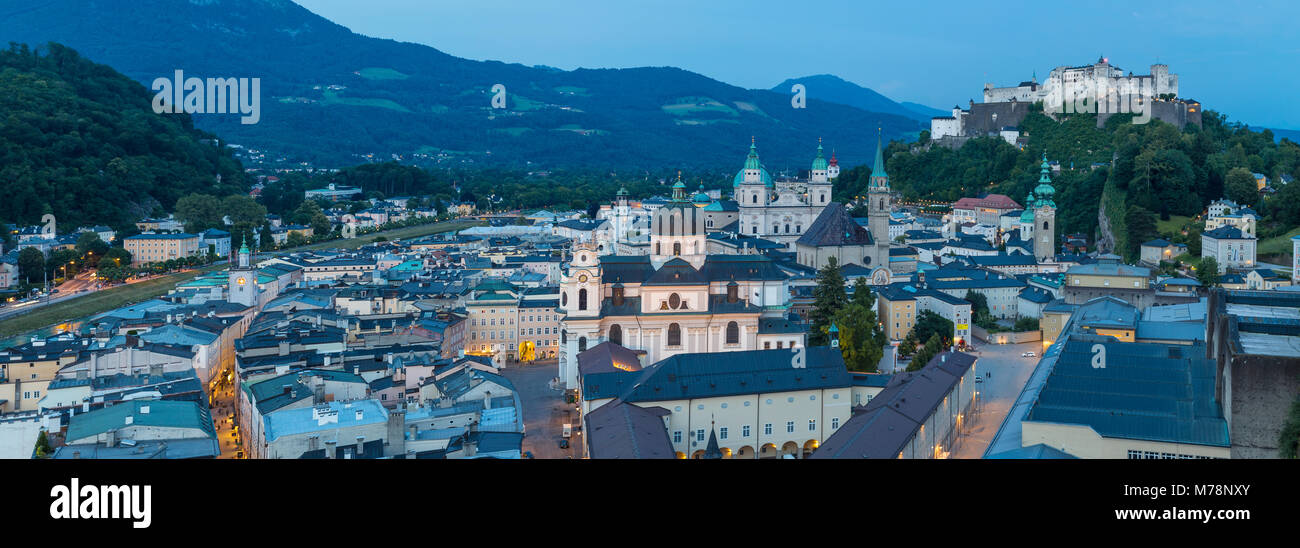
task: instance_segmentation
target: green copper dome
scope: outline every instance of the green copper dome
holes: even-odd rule
[[[701,183],[697,193],[693,196],[692,201],[697,204],[704,205],[709,204],[712,200],[705,191],[703,184]]]
[[[774,182],[770,175],[760,162],[756,149],[755,143],[751,140],[751,147],[743,168],[736,175],[733,179],[733,186],[738,186],[744,182],[745,171],[753,169],[759,171],[760,175],[760,182],[769,187],[774,187]]]
[[[1032,191],[1027,197],[1025,201],[1025,208],[1020,217],[1020,223],[1033,224],[1034,220],[1034,216],[1032,210],[1036,201]]]
[[[821,146],[820,141],[817,151],[817,155],[812,164],[811,170],[820,170],[824,171],[828,169],[828,162],[824,156],[822,144]]]

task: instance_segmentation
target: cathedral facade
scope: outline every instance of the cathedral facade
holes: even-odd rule
[[[753,142],[743,168],[733,178],[733,193],[738,206],[738,230],[741,234],[759,237],[783,243],[793,252],[795,243],[807,230],[831,201],[832,191],[832,179],[838,175],[839,169],[833,158],[828,162],[820,143],[811,167],[809,178],[805,180],[791,179],[775,180],[761,163]]]
[[[804,347],[804,333],[791,333],[782,325],[789,306],[788,276],[763,255],[709,255],[706,250],[705,212],[688,198],[684,184],[679,181],[674,185],[672,201],[653,212],[648,255],[601,255],[593,244],[578,244],[561,280],[561,311],[560,378],[567,388],[578,387],[578,354],[606,340],[645,353],[644,363],[654,363],[677,354]]]

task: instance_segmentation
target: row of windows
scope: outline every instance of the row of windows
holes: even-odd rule
[[[681,331],[680,325],[676,323],[673,323],[668,326],[667,346],[682,346]],[[725,344],[739,344],[739,327],[737,322],[733,321],[727,323],[725,331]],[[621,326],[615,324],[610,326],[607,338],[611,342],[621,345],[623,343]],[[585,342],[585,337],[584,339],[579,342]]]
[[[727,440],[729,436],[729,427],[720,427],[718,430],[718,436],[719,440]],[[706,431],[703,429],[697,429],[695,433],[695,438],[697,442],[701,442],[705,441]],[[674,443],[680,443],[682,440],[682,431],[678,430],[673,432],[673,439]],[[750,436],[750,425],[743,425],[741,432],[742,439]],[[772,435],[773,426],[771,422],[764,424],[764,435]],[[795,432],[795,421],[787,421],[786,426],[787,433],[791,433]],[[808,419],[808,431],[816,431],[816,419]],[[839,417],[832,418],[831,425],[832,429],[837,429],[839,426]]]
[[[1128,459],[1213,459],[1217,457],[1159,452],[1132,450],[1128,450]]]

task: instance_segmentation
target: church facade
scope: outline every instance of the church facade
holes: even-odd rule
[[[804,345],[803,335],[793,338],[784,329],[764,328],[785,317],[789,306],[788,276],[763,255],[710,255],[706,250],[705,208],[697,207],[687,195],[684,183],[676,182],[671,201],[653,213],[648,255],[601,255],[595,245],[583,244],[574,247],[572,259],[561,279],[561,309],[560,378],[567,388],[578,387],[577,354],[606,340],[646,354],[646,363],[656,362],[678,354],[750,350]]]
[[[795,243],[832,200],[832,181],[839,173],[838,165],[834,165],[834,158],[828,161],[820,144],[811,167],[809,178],[805,180],[791,179],[775,180],[761,163],[754,143],[751,147],[743,168],[733,178],[733,192],[738,208],[738,230],[741,234],[759,237],[783,243],[793,252]]]

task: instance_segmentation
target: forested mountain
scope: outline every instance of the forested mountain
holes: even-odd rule
[[[36,225],[44,213],[53,213],[63,233],[80,225],[105,224],[121,230],[144,216],[169,210],[181,196],[194,192],[225,194],[248,191],[242,164],[213,142],[212,135],[194,129],[189,115],[155,115],[151,106],[152,95],[144,86],[103,65],[93,63],[67,48],[52,44],[43,55],[17,45],[0,54],[0,221]]]
[[[772,92],[788,94],[795,83],[804,85],[808,97],[850,106],[868,111],[895,114],[916,120],[928,128],[931,117],[945,115],[943,111],[915,103],[907,102],[896,102],[873,90],[844,80],[834,75],[824,74],[819,75],[788,79],[772,88]]]
[[[870,161],[879,125],[889,138],[917,133],[923,125],[901,115],[865,111],[812,97],[804,109],[792,109],[790,94],[740,88],[672,67],[561,70],[453,57],[428,46],[360,36],[287,0],[137,0],[129,3],[98,0],[0,0],[0,40],[38,45],[55,40],[146,84],[182,69],[188,78],[261,78],[261,120],[258,124],[242,125],[237,115],[195,114],[195,124],[236,143],[334,168],[397,155],[410,161],[416,153],[462,165],[630,168],[719,168],[742,163],[752,135],[765,161],[771,169],[806,169],[821,136],[845,164]],[[507,109],[491,108],[494,84],[506,86]]]

